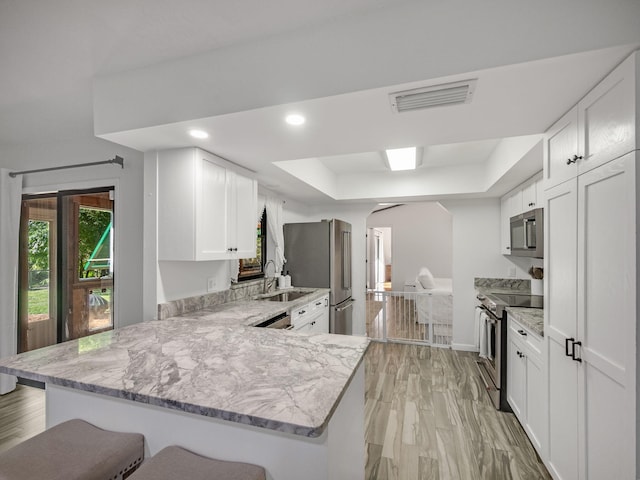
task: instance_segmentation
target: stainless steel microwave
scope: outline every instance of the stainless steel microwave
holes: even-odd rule
[[[510,251],[512,256],[519,256],[539,258],[543,258],[544,254],[543,241],[543,208],[538,208],[510,218]]]

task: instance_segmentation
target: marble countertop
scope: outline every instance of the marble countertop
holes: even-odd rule
[[[544,313],[542,309],[515,307],[506,307],[507,312],[517,321],[537,335],[544,336]]]
[[[520,294],[529,295],[531,291],[527,290],[520,290],[508,288],[490,288],[476,287],[475,289],[477,293],[488,295],[495,294]]]
[[[163,321],[169,321],[179,318],[186,318],[207,320],[219,325],[254,326],[270,318],[289,311],[318,299],[329,293],[331,289],[323,288],[294,288],[289,290],[278,290],[252,298],[211,306],[194,312],[186,313],[176,317],[170,317]],[[299,291],[310,293],[296,300],[285,302],[278,302],[259,299],[288,291]]]
[[[356,370],[361,363],[370,341],[364,337],[327,334],[303,334],[281,330],[220,325],[205,318],[194,319],[176,317],[168,321],[145,322],[48,347],[0,360],[0,373],[7,373],[38,381],[106,395],[308,437],[321,435]]]

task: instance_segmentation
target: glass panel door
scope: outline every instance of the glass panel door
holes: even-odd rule
[[[61,255],[63,268],[61,274],[63,288],[62,293],[62,308],[64,323],[62,335],[63,341],[77,338],[113,328],[113,202],[110,198],[110,192],[102,192],[63,194],[61,198],[61,214],[62,220],[60,232],[63,243]]]
[[[20,237],[19,306],[19,321],[18,325],[19,337],[18,351],[23,352],[57,343],[58,308],[57,285],[57,196],[42,196],[23,200]]]
[[[24,196],[21,223],[19,327],[19,352],[27,351],[64,341],[81,337],[113,328],[114,245],[113,224],[113,203],[111,189],[95,189],[86,191],[60,192],[54,195]]]

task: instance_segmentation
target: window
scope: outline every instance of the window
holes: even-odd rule
[[[257,226],[257,236],[256,257],[249,259],[239,259],[239,268],[238,281],[244,281],[263,277],[264,267],[266,260],[267,231],[266,214],[266,209],[265,209]]]

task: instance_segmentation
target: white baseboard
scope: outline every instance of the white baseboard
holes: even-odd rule
[[[471,344],[464,344],[452,343],[451,348],[454,350],[465,351],[478,352],[479,350],[475,345]]]

